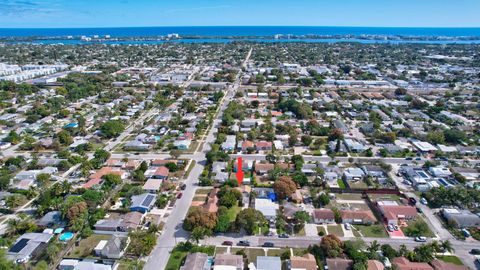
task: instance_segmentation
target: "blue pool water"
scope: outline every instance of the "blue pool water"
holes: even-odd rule
[[[60,241],[68,241],[73,238],[74,234],[71,232],[66,232],[62,234],[61,234],[59,238]]]

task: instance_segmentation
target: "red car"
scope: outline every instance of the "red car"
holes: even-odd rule
[[[225,241],[221,244],[223,245],[228,246],[233,246],[233,242],[229,241]]]
[[[178,193],[177,195],[177,199],[180,199],[181,198],[183,194],[182,193]]]

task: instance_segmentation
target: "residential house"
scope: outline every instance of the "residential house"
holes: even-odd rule
[[[343,223],[357,224],[370,225],[376,222],[376,219],[372,211],[368,210],[340,210],[340,215]]]
[[[182,267],[180,267],[180,270],[210,270],[211,265],[208,259],[209,257],[207,254],[198,252],[194,252],[196,253],[192,253],[188,254]]]
[[[379,209],[383,216],[386,223],[389,224],[396,225],[400,222],[406,220],[411,220],[416,218],[418,214],[416,208],[412,206],[408,205],[400,205],[393,201],[378,201],[377,204]]]
[[[160,167],[164,166],[169,163],[179,164],[178,163],[178,161],[173,159],[155,159],[151,161],[150,166],[155,167]]]
[[[259,256],[257,257],[256,270],[277,270],[282,269],[282,263],[280,257],[268,256]]]
[[[41,218],[36,222],[37,226],[46,228],[61,227],[65,226],[66,225],[66,221],[62,218],[62,215],[60,211],[51,211],[47,213]]]
[[[7,252],[7,258],[14,261],[21,260],[25,262],[43,253],[47,246],[53,235],[45,233],[26,233],[17,238],[17,239],[10,249]]]
[[[192,142],[192,140],[188,139],[185,139],[181,140],[175,140],[174,143],[173,143],[176,148],[181,150],[185,150],[189,149],[190,146]]]
[[[275,165],[276,164],[272,164],[268,163],[269,164],[262,163],[259,163],[255,164],[255,171],[257,175],[262,176],[268,174],[268,172],[274,169]]]
[[[411,262],[407,259],[404,257],[397,257],[392,260],[392,264],[396,270],[435,270],[427,263]]]
[[[163,181],[159,179],[155,179],[151,178],[152,179],[148,179],[143,186],[142,189],[150,193],[155,194],[159,192]]]
[[[376,260],[367,260],[367,270],[384,270],[385,268],[385,267],[380,261]]]
[[[451,171],[446,167],[444,166],[434,166],[436,167],[431,167],[428,169],[431,175],[432,175],[435,177],[448,177],[452,175]]]
[[[123,257],[124,253],[128,246],[129,242],[129,238],[127,237],[122,237],[118,235],[114,234],[107,242],[101,252],[101,256],[104,257],[111,259],[119,259]]]
[[[264,141],[259,141],[255,143],[255,149],[258,151],[268,151],[272,150],[272,142]]]
[[[152,176],[153,179],[159,179],[166,180],[168,178],[169,174],[169,170],[168,168],[164,166],[159,166],[155,171]]]
[[[480,227],[480,216],[477,214],[475,214],[468,210],[461,210],[459,209],[449,208],[447,209],[443,209],[442,212],[443,217],[451,224],[455,224],[457,228],[479,227]]]
[[[224,266],[228,266],[235,267],[230,269],[234,270],[243,270],[244,268],[244,264],[243,257],[239,255],[225,254],[216,254],[214,262],[213,270],[219,270],[228,269]]]
[[[317,265],[315,257],[312,254],[308,253],[301,257],[299,256],[291,256],[289,261],[288,264],[288,269],[293,270],[315,270],[317,269]]]
[[[148,193],[144,193],[144,194],[132,196],[131,199],[131,203],[130,210],[133,211],[137,211],[143,213],[145,213],[151,210],[154,205],[156,201],[157,196],[154,194]]]
[[[295,214],[300,211],[302,211],[302,209],[294,204],[295,203],[288,202],[284,204],[282,208],[283,214],[287,219],[294,219]]]
[[[328,270],[349,270],[353,269],[353,260],[341,258],[327,258],[326,261],[326,265]]]
[[[469,270],[469,268],[467,266],[463,265],[459,265],[443,261],[438,259],[435,259],[429,263],[433,266],[433,268],[436,270]]]
[[[351,152],[359,153],[364,151],[367,150],[367,147],[362,143],[358,141],[352,139],[346,138],[345,140],[344,138],[344,143],[348,150]]]
[[[225,151],[233,151],[235,149],[236,141],[236,136],[234,135],[229,135],[227,136],[226,137],[226,141],[222,143],[221,148]]]
[[[350,167],[350,168],[345,169],[343,175],[347,181],[357,181],[362,180],[365,175],[364,171],[362,169],[354,167]]]
[[[326,208],[322,209],[315,209],[312,214],[314,223],[319,224],[328,224],[335,223],[335,216],[334,212],[330,209]]]
[[[255,209],[259,211],[264,215],[266,219],[273,220],[276,218],[277,214],[277,210],[279,209],[279,205],[278,204],[273,202],[269,199],[256,198],[255,201]]]

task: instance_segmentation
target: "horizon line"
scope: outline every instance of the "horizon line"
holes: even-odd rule
[[[339,26],[317,25],[199,25],[183,26],[179,25],[169,26],[163,25],[165,26],[89,26],[61,27],[0,27],[0,29],[96,29],[119,28],[189,28],[212,27],[210,28],[219,27],[290,27],[294,28],[309,27],[315,27],[338,28],[390,28],[429,29],[480,29],[480,26]]]

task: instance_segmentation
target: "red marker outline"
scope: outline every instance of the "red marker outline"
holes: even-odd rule
[[[242,164],[242,157],[238,157],[237,160],[237,169],[236,176],[239,187],[242,183],[244,178],[244,174]]]

